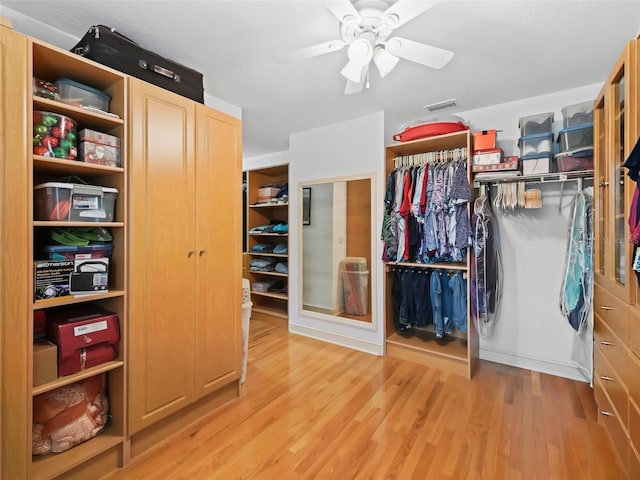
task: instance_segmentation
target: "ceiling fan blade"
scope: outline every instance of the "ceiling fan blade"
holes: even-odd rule
[[[408,22],[422,13],[435,5],[435,2],[430,2],[411,0],[399,0],[392,5],[383,13],[382,20],[383,24],[391,28],[396,28]]]
[[[376,47],[376,50],[373,56],[373,60],[379,72],[381,77],[383,78],[393,70],[399,61],[399,57],[394,56],[387,52],[384,48],[380,47]]]
[[[282,64],[292,63],[325,54],[341,50],[345,46],[345,42],[341,40],[332,40],[330,41],[299,49],[274,55],[273,58],[277,63]]]
[[[331,0],[324,2],[326,6],[341,23],[348,24],[355,24],[359,22],[361,18],[357,10],[349,0]]]
[[[403,38],[397,37],[393,37],[387,41],[385,45],[387,52],[398,57],[418,63],[435,69],[439,69],[443,67],[451,60],[454,55],[452,51],[439,48],[428,45]]]

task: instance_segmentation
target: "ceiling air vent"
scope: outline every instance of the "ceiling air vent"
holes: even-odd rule
[[[454,98],[455,99],[451,99],[435,103],[428,105],[426,105],[422,107],[430,112],[434,112],[450,108],[456,106],[456,99]]]

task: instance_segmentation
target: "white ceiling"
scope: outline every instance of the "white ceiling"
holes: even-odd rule
[[[204,73],[204,92],[243,108],[243,148],[245,156],[287,150],[289,134],[383,110],[389,122],[402,123],[428,114],[421,106],[456,97],[458,107],[442,112],[448,114],[604,81],[625,43],[640,33],[640,1],[519,1],[444,1],[395,31],[397,35],[454,51],[454,59],[440,71],[402,60],[391,74],[383,79],[372,68],[371,87],[360,94],[347,96],[343,94],[345,81],[338,71],[347,63],[346,50],[283,66],[275,63],[271,55],[339,38],[339,23],[321,1],[301,0],[110,1],[10,1],[0,0],[0,4],[78,38],[92,25],[101,24],[113,27],[142,46]]]

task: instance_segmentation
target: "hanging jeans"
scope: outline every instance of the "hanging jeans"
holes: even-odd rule
[[[452,318],[454,327],[463,333],[467,333],[467,315],[466,292],[466,281],[463,277],[462,273],[456,272],[449,280],[449,285],[452,295],[452,310],[453,308]]]
[[[441,272],[434,271],[431,276],[430,283],[430,293],[433,317],[434,327],[435,333],[437,338],[442,338],[444,335],[444,324],[442,308],[442,286],[440,276]]]
[[[424,327],[433,323],[431,300],[429,293],[430,284],[429,284],[431,273],[429,270],[423,269],[418,269],[405,272],[405,275],[411,275],[413,288],[413,297],[415,309],[415,319],[417,327]]]

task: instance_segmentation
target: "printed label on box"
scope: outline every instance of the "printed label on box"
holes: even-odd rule
[[[99,332],[97,331],[107,330],[108,326],[107,321],[102,321],[91,324],[88,324],[80,326],[74,328],[74,336],[81,336],[90,333]]]
[[[100,197],[94,195],[74,194],[72,198],[73,204],[73,209],[87,209],[96,210],[100,207],[99,202]]]

